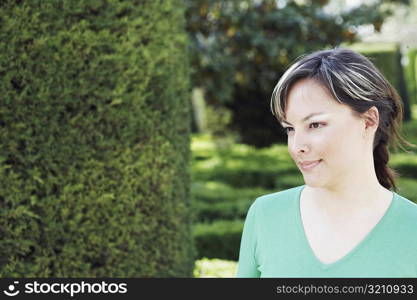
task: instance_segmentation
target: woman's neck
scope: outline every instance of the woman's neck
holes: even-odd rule
[[[308,201],[310,201],[309,206],[314,209],[327,218],[341,220],[355,218],[365,218],[377,210],[380,210],[388,207],[392,198],[392,192],[381,185],[378,183],[371,185],[352,185],[346,186],[340,185],[336,188],[334,187],[331,189],[305,186],[305,188]]]

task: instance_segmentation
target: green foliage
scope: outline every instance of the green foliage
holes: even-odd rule
[[[219,220],[211,223],[201,223],[194,225],[193,234],[198,252],[198,258],[206,257],[211,258],[217,258],[233,260],[237,261],[239,253],[239,248],[244,222],[240,220],[229,221],[225,220]]]
[[[417,48],[411,48],[413,49],[409,49],[407,53],[408,63],[406,67],[406,75],[407,85],[410,97],[410,102],[417,105]],[[417,118],[417,115],[414,115],[415,118]]]
[[[216,0],[198,0],[196,1],[187,1],[187,28],[192,41],[192,64],[194,68],[193,85],[206,87],[206,97],[210,103],[219,103],[231,101],[233,93],[233,84],[248,90],[260,89],[266,93],[270,93],[271,81],[275,81],[287,64],[299,55],[325,46],[339,44],[343,41],[356,41],[356,33],[351,25],[373,24],[378,30],[384,19],[391,12],[381,9],[379,2],[371,6],[363,5],[349,12],[343,13],[339,16],[324,13],[323,7],[329,1],[313,1],[304,5],[295,1],[289,1],[279,7],[277,1],[265,0],[260,1],[246,0],[234,0],[225,2]]]
[[[231,186],[221,182],[208,181],[210,182],[194,182],[192,185],[192,193],[194,198],[199,201],[206,204],[210,205],[227,201],[240,201],[236,199],[236,194],[239,193],[239,198],[252,198],[257,195],[261,194],[268,191],[268,190],[261,188],[254,187],[242,188],[237,189]]]
[[[237,270],[237,263],[234,261],[215,259],[202,258],[202,259],[196,261],[195,265],[194,274],[194,278],[235,278]]]
[[[225,107],[232,112],[233,119],[227,127],[241,136],[240,142],[263,147],[269,146],[274,143],[285,141],[285,136],[270,111],[269,102],[274,85],[291,62],[299,56],[316,50],[339,45],[343,42],[351,43],[357,41],[355,26],[372,24],[378,32],[386,18],[393,11],[380,3],[387,1],[376,1],[371,5],[363,4],[356,8],[338,15],[326,13],[324,7],[328,1],[315,1],[233,0],[229,1],[213,0],[187,0],[187,29],[191,41],[190,48],[192,72],[192,86],[202,87],[205,91],[205,100],[214,107]],[[402,3],[409,1],[389,1]]]
[[[192,197],[193,209],[197,212],[196,219],[200,222],[210,222],[218,219],[229,220],[245,218],[248,208],[255,198],[270,191],[259,188],[234,188],[228,185],[218,182],[194,182],[191,191]]]
[[[189,169],[189,130],[190,120],[188,68],[182,1],[92,1],[88,0],[58,1],[49,0],[15,1],[8,0],[1,3],[0,60],[1,79],[0,132],[0,277],[190,277],[193,271],[194,255],[190,224]]]
[[[417,203],[417,184],[416,186],[417,181],[416,177],[404,177],[399,179],[399,189],[398,193],[402,196],[416,203]]]
[[[227,149],[219,149],[215,147],[214,142],[203,136],[194,135],[193,139],[193,159],[192,172],[194,181],[221,181],[232,186],[241,188],[254,187],[262,187],[268,189],[290,186],[295,182],[300,182],[300,173],[294,180],[294,176],[299,173],[295,165],[291,162],[286,145],[275,145],[269,148],[257,150],[253,147],[242,144],[236,144]]]
[[[415,119],[413,120],[404,124],[403,127],[404,134],[407,140],[414,144],[417,144],[417,118]],[[417,104],[415,105],[414,106],[414,113],[416,116],[417,117]]]
[[[211,106],[207,106],[206,109],[207,125],[207,129],[208,133],[214,136],[220,136],[220,137],[232,134],[231,130],[226,130],[231,121],[232,115],[230,111],[223,107],[218,107],[215,109]]]
[[[389,165],[398,170],[401,176],[406,177],[417,178],[417,157],[415,154],[413,155],[401,153],[399,154],[391,155],[390,162],[389,160]]]

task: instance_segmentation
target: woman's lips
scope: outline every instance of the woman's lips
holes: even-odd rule
[[[321,159],[319,160],[308,162],[304,162],[299,164],[299,165],[303,171],[309,171],[316,167],[318,165],[319,165],[322,160]]]

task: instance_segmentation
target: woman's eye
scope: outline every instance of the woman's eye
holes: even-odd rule
[[[321,123],[313,122],[315,123],[311,123],[310,125],[323,125]],[[316,127],[312,126],[315,128],[319,128],[320,127]]]
[[[314,122],[309,124],[309,128],[310,128],[318,129],[322,127],[318,127],[320,126],[323,126],[324,124],[318,122]],[[292,127],[284,127],[285,132],[288,134],[290,130],[294,130],[293,129]]]

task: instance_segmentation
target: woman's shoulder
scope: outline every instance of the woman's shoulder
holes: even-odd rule
[[[392,219],[396,221],[393,224],[393,229],[395,232],[395,236],[399,239],[401,244],[404,249],[410,249],[410,254],[415,258],[417,254],[416,249],[417,251],[417,204],[411,200],[403,196],[396,194],[397,205],[397,209],[396,209]]]
[[[416,203],[409,199],[396,193],[395,194],[396,196],[398,201],[399,205],[398,204],[399,209],[398,211],[403,221],[407,221],[412,223],[417,226],[417,203]]]
[[[275,192],[259,196],[254,202],[258,207],[262,207],[262,209],[267,209],[282,208],[287,207],[294,204],[295,201],[297,201],[302,189],[306,185],[301,185],[295,187]]]

